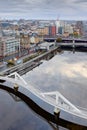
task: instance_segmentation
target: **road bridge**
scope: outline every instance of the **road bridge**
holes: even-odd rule
[[[60,46],[69,46],[73,47],[82,46],[87,47],[87,43],[83,42],[82,43],[76,42],[57,42],[57,45]]]
[[[74,39],[75,42],[82,43],[80,42],[84,43],[87,43],[87,39],[83,38],[61,38],[61,41],[64,42],[73,42]],[[53,42],[51,41],[56,41],[58,37],[44,37],[44,39],[43,37],[44,41]]]
[[[48,38],[44,38],[44,41],[51,42],[56,42],[56,45],[57,44],[60,46],[83,46],[87,47],[87,39],[83,39],[79,38],[78,39],[76,38],[72,39],[74,38],[61,38],[61,42],[57,42],[56,41],[57,39],[57,37],[52,37],[54,38],[50,37],[46,37]]]

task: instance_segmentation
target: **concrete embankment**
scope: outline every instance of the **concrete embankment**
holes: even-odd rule
[[[26,62],[19,65],[17,65],[8,69],[1,73],[1,75],[8,75],[14,72],[16,72],[20,74],[21,75],[25,74],[26,73],[34,68],[38,66],[42,63],[41,60],[46,59],[51,59],[49,58],[53,56],[51,55],[55,55],[56,52],[60,50],[59,49],[58,47],[53,48],[55,49],[49,50],[49,51],[42,54]]]

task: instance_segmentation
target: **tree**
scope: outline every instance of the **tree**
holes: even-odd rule
[[[74,37],[76,38],[80,37],[79,36],[78,32],[74,32]]]
[[[60,37],[58,37],[56,41],[57,42],[62,42],[62,38]]]

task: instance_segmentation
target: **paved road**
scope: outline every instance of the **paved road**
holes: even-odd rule
[[[17,53],[7,56],[6,56],[2,58],[0,58],[0,61],[6,61],[16,57],[23,57],[32,53],[33,53],[36,47],[34,46],[35,47],[31,47],[30,50],[26,49],[21,49],[21,51]]]

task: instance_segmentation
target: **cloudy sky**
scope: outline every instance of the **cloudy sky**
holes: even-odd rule
[[[0,18],[11,19],[18,19],[22,18],[27,19],[57,19],[57,18],[61,19],[78,20],[76,19],[81,20],[87,20],[87,0],[0,0]]]

